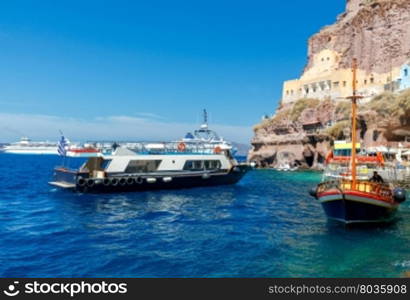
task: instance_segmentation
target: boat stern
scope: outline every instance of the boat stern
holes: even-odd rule
[[[75,189],[78,175],[78,172],[73,170],[68,169],[63,167],[59,167],[55,169],[54,170],[53,176],[53,180],[49,183],[50,185],[65,189]]]

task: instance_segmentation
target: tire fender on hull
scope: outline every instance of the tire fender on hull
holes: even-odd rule
[[[80,177],[79,177],[77,181],[77,185],[80,187],[84,187],[87,183],[87,182],[84,178]]]
[[[119,182],[120,181],[116,178],[112,178],[111,181],[111,185],[114,186],[118,186]]]
[[[396,202],[401,203],[405,202],[406,200],[406,190],[402,188],[395,188],[393,192],[393,197]]]
[[[142,177],[137,177],[133,180],[139,185],[143,184],[144,181]]]

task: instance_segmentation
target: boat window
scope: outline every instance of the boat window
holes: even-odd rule
[[[203,161],[194,161],[193,166],[194,169],[199,170],[203,169]]]
[[[103,167],[102,166],[104,162],[103,158],[99,157],[90,157],[87,162],[81,167],[81,171],[84,172],[89,172],[91,173],[95,171],[104,171]]]
[[[189,170],[193,169],[193,161],[187,161],[184,166],[184,170]]]
[[[229,158],[229,159],[233,159],[235,157],[233,157],[231,152],[232,151],[228,150],[223,151],[225,152],[225,156]]]
[[[220,169],[221,167],[221,162],[218,160],[212,160],[207,162],[209,162],[209,168],[206,169]]]
[[[131,160],[128,165],[125,171],[127,173],[144,173],[153,172],[157,170],[162,160]]]
[[[221,162],[218,160],[194,160],[196,161],[191,160],[190,161],[186,161],[186,162],[183,169],[186,170],[188,170],[195,171],[207,169],[205,170],[211,170],[220,169],[221,167]]]
[[[352,152],[351,153],[351,149],[337,149],[339,150],[334,150],[335,157],[336,156],[350,156]],[[356,153],[358,154],[360,153],[360,149],[356,149]]]
[[[105,170],[106,170],[108,166],[112,160],[111,159],[108,159],[104,160],[101,164],[101,168]]]
[[[203,161],[199,160],[188,160],[190,161],[186,161],[186,162],[183,169],[186,170],[203,170]]]

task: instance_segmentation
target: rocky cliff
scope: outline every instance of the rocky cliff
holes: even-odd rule
[[[350,126],[351,103],[346,100],[331,100],[321,101],[314,99],[301,99],[294,104],[279,108],[274,116],[265,120],[254,127],[255,136],[252,141],[253,148],[249,154],[249,160],[256,162],[259,167],[277,167],[284,164],[296,165],[303,168],[321,169],[326,156],[333,144],[334,140],[340,140],[349,139],[351,135]],[[363,146],[368,148],[382,145],[390,147],[397,147],[401,144],[410,147],[408,140],[410,136],[410,90],[406,90],[396,94],[388,92],[375,97],[368,103],[360,104],[358,108],[358,135]]]
[[[338,68],[349,68],[354,57],[358,58],[359,68],[368,72],[386,72],[405,63],[410,57],[410,0],[348,0],[346,12],[339,16],[336,23],[326,27],[309,39],[308,61],[305,72],[311,68],[314,55],[327,48],[341,54],[338,64]],[[349,138],[350,114],[350,102],[337,99],[320,100],[312,99],[300,99],[298,102],[281,104],[274,115],[254,127],[255,135],[252,141],[253,148],[249,153],[249,159],[256,162],[262,167],[275,166],[285,163],[295,164],[307,168],[320,168],[335,139]],[[393,146],[406,140],[410,133],[410,91],[405,91],[398,94],[387,93],[376,97],[369,103],[360,106],[359,121],[361,142],[367,147],[374,145],[386,145]]]
[[[315,54],[325,49],[330,49],[342,54],[339,64],[340,68],[350,67],[353,57],[357,58],[359,62],[359,68],[371,72],[384,73],[389,71],[393,67],[402,65],[410,56],[410,0],[348,0],[346,12],[339,16],[337,22],[330,26],[325,27],[321,31],[310,38],[308,48],[308,54],[309,60],[306,69],[309,69],[312,65],[312,60]]]
[[[324,128],[318,124],[326,124],[331,125],[332,120],[336,114],[337,119],[341,121],[349,117],[343,115],[348,109],[348,103],[340,104],[336,105],[335,101],[321,101],[314,99],[301,99],[293,105],[286,106],[279,108],[273,117],[265,120],[254,127],[255,136],[252,141],[253,148],[249,154],[249,159],[257,163],[259,167],[275,167],[287,163],[291,165],[297,165],[306,168],[320,168],[328,151],[332,143],[332,137],[329,128]],[[333,135],[339,135],[338,132]]]

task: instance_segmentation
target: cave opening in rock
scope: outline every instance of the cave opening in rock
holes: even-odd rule
[[[308,166],[311,167],[313,166],[314,162],[314,157],[313,155],[311,156],[304,156],[305,161]]]
[[[325,157],[323,155],[319,154],[318,153],[317,161],[318,163],[323,164],[325,161]]]
[[[364,118],[362,117],[364,116],[360,116],[358,121],[360,130],[360,138],[363,139],[364,139],[365,135],[367,131],[367,124]]]
[[[375,143],[378,139],[381,133],[380,131],[374,130],[373,133],[373,140]]]
[[[255,151],[255,152],[260,150],[262,148],[263,144],[262,144],[257,143],[253,144],[253,149],[254,147],[253,151]]]
[[[276,155],[269,157],[265,159],[265,162],[267,166],[269,166],[273,164],[276,159]]]
[[[309,141],[309,144],[313,145],[313,147],[317,147],[316,146],[318,142],[318,141],[315,136],[310,136],[308,137]]]

